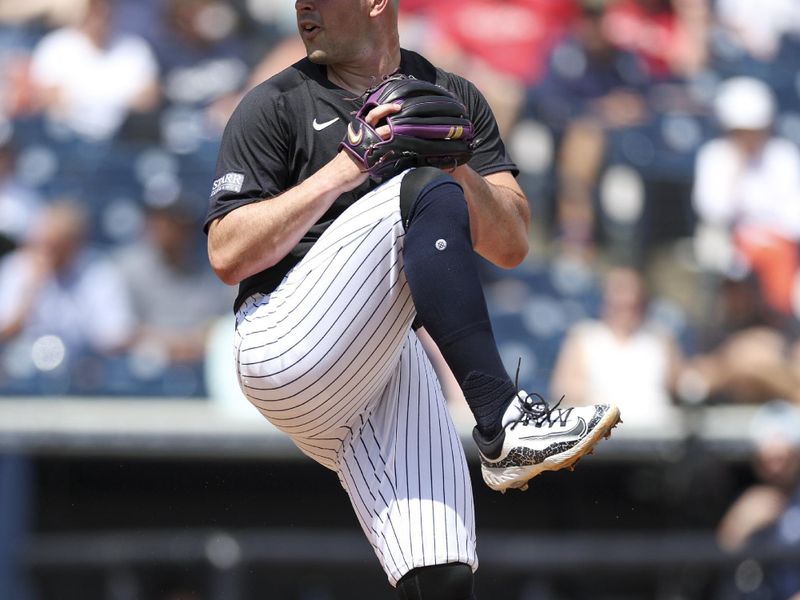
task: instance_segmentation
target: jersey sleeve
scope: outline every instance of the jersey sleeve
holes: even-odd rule
[[[517,167],[508,154],[499,133],[498,127],[493,113],[487,101],[474,84],[462,78],[456,78],[454,83],[457,92],[465,103],[469,111],[469,115],[475,129],[475,138],[476,146],[473,155],[468,164],[477,172],[483,176],[497,172],[510,171],[515,177],[519,172]]]
[[[234,111],[223,133],[214,179],[210,190],[209,207],[204,226],[206,233],[211,222],[241,206],[276,196],[286,190],[289,170],[288,159],[290,155],[288,145],[291,138],[287,131],[288,125],[282,117],[281,98],[277,91],[265,83],[247,94]]]

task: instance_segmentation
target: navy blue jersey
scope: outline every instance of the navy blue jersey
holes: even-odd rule
[[[363,101],[328,80],[325,66],[312,63],[306,57],[253,89],[246,95],[233,114],[224,132],[205,225],[206,230],[212,221],[243,205],[275,197],[311,176],[334,157],[350,120]],[[437,68],[417,53],[402,49],[399,72],[443,86],[457,95],[468,108],[469,118],[474,123],[477,145],[469,166],[482,175],[503,171],[518,172],[503,146],[493,114],[486,101],[474,85],[463,78]],[[344,210],[378,184],[369,179],[364,184],[340,196],[290,253],[276,265],[241,282],[236,308],[249,296],[257,292],[270,293],[331,224]]]

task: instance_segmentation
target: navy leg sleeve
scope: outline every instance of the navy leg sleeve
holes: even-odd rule
[[[404,254],[406,275],[419,319],[438,346],[461,387],[476,419],[478,428],[484,435],[491,436],[499,432],[501,416],[516,391],[501,361],[493,334],[480,281],[471,240],[468,209],[461,186],[451,177],[438,169],[420,168],[405,176],[401,189],[401,211],[406,227]]]

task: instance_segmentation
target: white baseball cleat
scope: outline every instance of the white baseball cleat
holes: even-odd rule
[[[609,437],[611,431],[620,421],[620,410],[614,405],[600,404],[581,407],[559,408],[560,401],[550,408],[540,395],[520,391],[506,410],[502,420],[503,430],[492,440],[485,440],[476,428],[472,433],[480,452],[483,480],[492,489],[503,492],[513,488],[526,489],[529,480],[544,471],[554,471],[566,468],[572,469],[579,459],[592,452],[597,442],[603,437]]]

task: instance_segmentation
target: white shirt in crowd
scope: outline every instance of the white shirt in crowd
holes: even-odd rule
[[[758,56],[769,57],[775,53],[784,34],[800,31],[800,3],[794,0],[717,0],[715,7],[717,19],[721,24],[737,34],[748,50]]]
[[[728,227],[740,225],[767,229],[789,239],[800,240],[800,152],[792,142],[779,138],[769,139],[758,157],[745,164],[733,143],[724,137],[707,142],[700,150],[696,161],[695,182],[693,197],[694,206],[701,220],[712,225]]]
[[[672,348],[668,338],[651,328],[643,326],[629,336],[623,338],[615,334],[604,322],[597,320],[587,320],[576,325],[571,331],[567,342],[576,353],[586,397],[579,399],[581,403],[613,403],[619,406],[624,416],[626,425],[644,427],[656,426],[668,419],[672,404],[669,388]]]
[[[50,33],[43,38],[33,52],[31,71],[33,79],[41,86],[59,88],[63,96],[62,113],[51,113],[54,119],[64,123],[81,136],[96,140],[108,139],[116,132],[123,122],[134,99],[146,90],[157,78],[158,66],[150,47],[143,39],[132,35],[112,37],[105,48],[99,48],[83,33],[75,29],[65,28]]]

